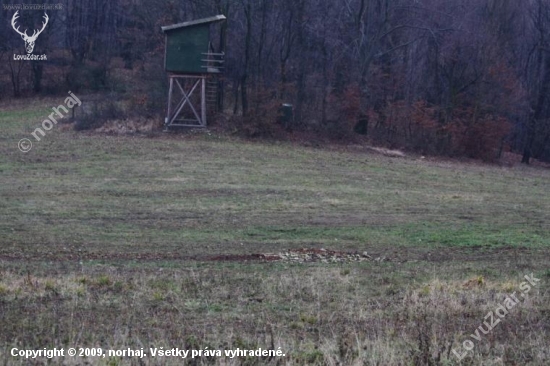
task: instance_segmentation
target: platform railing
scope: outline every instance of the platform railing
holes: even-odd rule
[[[207,53],[202,53],[203,57],[202,61],[203,63],[202,68],[206,70],[207,73],[222,73],[224,69],[225,57],[225,53],[217,53],[209,52]]]

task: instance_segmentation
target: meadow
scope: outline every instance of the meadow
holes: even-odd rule
[[[309,147],[287,142],[248,141],[209,131],[179,134],[157,132],[115,135],[73,131],[69,124],[57,124],[38,142],[30,134],[61,100],[47,99],[0,102],[0,365],[44,364],[137,365],[546,365],[550,363],[550,229],[550,170],[537,167],[504,166],[411,156],[396,158],[373,153],[362,146],[333,146]],[[14,349],[66,348],[139,349],[282,349],[285,357],[200,357],[188,360],[175,357],[93,357],[26,360],[9,354]],[[372,260],[340,263],[265,261],[247,255],[272,253],[301,248],[323,249],[354,253],[367,253]],[[519,291],[526,274],[541,280],[495,328],[476,341],[470,336],[509,295]],[[23,154],[16,145],[21,138],[30,138],[34,145],[31,151]],[[475,346],[460,360],[453,351],[463,354],[466,339]]]

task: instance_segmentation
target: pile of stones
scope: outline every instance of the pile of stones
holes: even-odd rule
[[[311,262],[328,263],[339,263],[356,262],[373,261],[380,262],[389,261],[389,259],[385,257],[380,257],[374,258],[366,252],[361,253],[355,252],[349,252],[335,251],[323,249],[304,248],[300,249],[289,250],[276,254],[263,254],[263,260],[270,261],[280,261],[296,263],[307,263]]]

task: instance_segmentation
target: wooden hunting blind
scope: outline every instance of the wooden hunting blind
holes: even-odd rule
[[[177,126],[186,127],[206,127],[206,112],[207,104],[219,103],[219,93],[220,83],[216,77],[223,72],[224,60],[225,53],[223,51],[224,45],[220,44],[216,50],[211,39],[211,26],[215,23],[225,21],[226,17],[222,14],[212,17],[161,27],[165,37],[165,68],[170,80],[167,115],[165,121],[165,127]],[[201,89],[199,96],[195,92],[200,85]],[[181,95],[181,100],[176,100],[177,94]],[[195,108],[200,103],[200,108]]]

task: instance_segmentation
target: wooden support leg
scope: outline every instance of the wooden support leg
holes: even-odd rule
[[[171,115],[172,95],[173,91],[173,77],[170,77],[170,82],[169,91],[168,102],[167,115],[165,119],[165,126],[169,125],[171,123],[170,119]]]
[[[201,103],[202,123],[201,123],[205,128],[207,124],[206,107],[206,79],[204,76],[202,79],[202,84]]]

